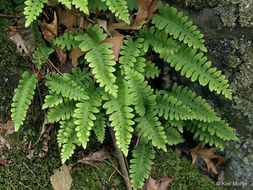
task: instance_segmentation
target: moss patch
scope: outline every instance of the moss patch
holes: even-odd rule
[[[162,176],[172,177],[176,177],[176,179],[172,182],[172,186],[173,185],[171,189],[180,190],[190,189],[199,190],[222,190],[222,188],[217,186],[211,181],[203,176],[191,163],[179,157],[179,155],[175,152],[173,150],[169,149],[167,153],[163,152],[159,152],[156,157],[155,164],[155,168],[152,176],[155,180],[156,179]]]

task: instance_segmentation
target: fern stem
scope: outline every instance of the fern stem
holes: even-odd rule
[[[126,187],[127,190],[132,190],[132,189],[129,176],[127,167],[125,161],[124,156],[122,152],[118,147],[116,143],[115,133],[114,132],[112,128],[112,127],[109,126],[109,129],[113,142],[116,152],[117,157],[120,165],[121,171],[124,177],[123,177]]]

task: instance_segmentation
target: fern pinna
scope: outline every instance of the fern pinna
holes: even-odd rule
[[[131,181],[134,188],[141,188],[152,166],[156,148],[166,151],[167,145],[173,145],[183,142],[181,135],[185,129],[194,133],[194,137],[223,149],[226,141],[237,139],[232,130],[226,122],[222,120],[206,101],[188,88],[174,83],[170,90],[154,89],[152,79],[159,77],[161,68],[150,55],[154,52],[158,54],[161,60],[168,63],[183,76],[190,78],[192,82],[197,81],[203,86],[208,85],[210,90],[222,94],[229,99],[233,98],[227,81],[218,69],[211,67],[211,63],[201,51],[206,52],[203,36],[190,21],[174,8],[168,5],[163,5],[160,1],[157,12],[153,16],[150,23],[125,37],[119,53],[119,61],[115,61],[111,43],[106,43],[108,31],[105,31],[96,24],[90,24],[86,31],[70,31],[54,39],[50,45],[60,47],[64,52],[79,48],[83,53],[82,61],[86,63],[72,70],[72,74],[66,73],[62,75],[56,73],[46,74],[46,84],[49,90],[49,94],[45,96],[43,108],[47,110],[48,122],[61,124],[58,135],[58,143],[61,148],[62,162],[66,162],[74,152],[76,146],[86,147],[93,130],[98,140],[101,144],[105,137],[106,126],[113,127],[118,147],[126,157],[129,153],[131,141],[137,137],[142,140],[133,148],[130,170]],[[104,11],[110,11],[126,23],[130,24],[128,9],[133,10],[138,9],[138,3],[134,0],[71,0],[59,0],[59,2],[68,8],[74,6],[88,15],[90,9],[96,9]],[[12,115],[16,131],[22,125],[25,118],[27,108],[31,101],[36,82],[35,75],[31,75],[25,72],[13,98]],[[53,51],[53,48],[42,44],[34,53],[33,57],[38,69],[41,69],[41,64],[45,62]],[[34,13],[30,9],[37,4],[33,0],[27,0],[25,12],[27,19],[27,26],[31,23],[41,10],[46,0],[38,0],[39,5]]]

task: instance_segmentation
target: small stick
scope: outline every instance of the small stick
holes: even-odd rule
[[[0,17],[6,17],[11,18],[15,17],[20,18],[20,16],[15,15],[1,14],[0,13]]]
[[[109,126],[109,130],[111,134],[116,152],[118,158],[122,173],[124,177],[124,180],[127,190],[132,190],[132,189],[129,176],[128,172],[124,158],[124,156],[120,149],[118,147],[116,143],[116,140],[114,132],[111,126]]]
[[[28,167],[23,161],[23,163],[28,170],[35,176],[36,176],[32,170],[28,168]]]
[[[138,136],[137,143],[136,141],[136,146],[138,146],[140,139],[143,128],[141,128],[141,130]]]
[[[92,166],[91,168],[92,170],[95,175],[95,176],[99,182],[101,186],[101,189],[105,189],[102,187],[104,187],[101,181],[101,180],[97,175],[94,169],[93,168]]]

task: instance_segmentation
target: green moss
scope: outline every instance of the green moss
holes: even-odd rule
[[[34,190],[39,189],[48,190],[52,190],[52,187],[50,183],[50,176],[53,175],[53,170],[58,168],[61,166],[60,155],[56,139],[55,131],[50,135],[51,139],[49,142],[49,150],[47,154],[44,158],[39,158],[38,155],[41,151],[43,140],[43,136],[34,149],[34,155],[30,161],[27,157],[28,153],[27,146],[24,146],[25,143],[29,143],[31,141],[33,145],[37,138],[37,134],[39,134],[38,124],[32,123],[29,125],[24,125],[18,132],[8,136],[5,140],[11,145],[11,149],[4,148],[0,155],[0,157],[10,163],[10,167],[4,167],[0,165],[0,189],[7,190],[27,190],[26,186]],[[117,189],[124,190],[124,183],[122,179],[112,167],[103,163],[96,168],[88,165],[77,163],[77,154],[75,154],[67,164],[73,164],[72,171],[72,176],[73,180],[71,190],[84,190],[82,189],[92,190],[101,189],[99,178],[107,190],[113,188]],[[94,150],[86,150],[86,154]]]
[[[162,176],[173,177],[177,178],[172,182],[172,188],[170,189],[181,190],[191,189],[198,190],[221,190],[222,188],[215,185],[213,182],[206,178],[201,174],[199,172],[191,163],[179,157],[179,155],[175,152],[173,150],[169,149],[167,153],[163,152],[159,152],[156,157],[155,164],[155,169],[152,176],[155,180],[156,179]]]

